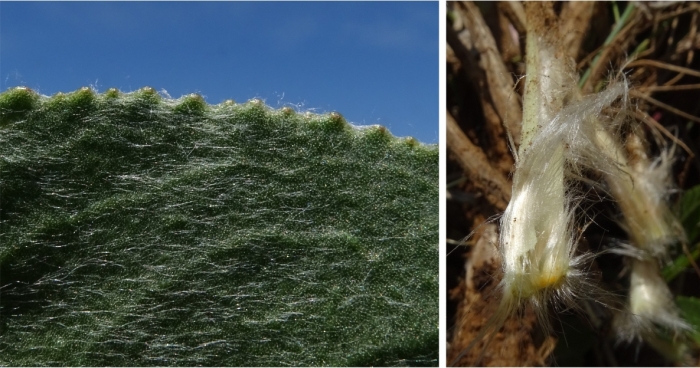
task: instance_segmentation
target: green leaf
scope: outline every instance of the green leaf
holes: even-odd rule
[[[38,95],[30,89],[25,87],[19,87],[10,89],[0,95],[0,127],[18,120],[24,119],[29,112],[33,110],[38,99]]]
[[[678,296],[676,299],[677,306],[681,309],[683,317],[693,328],[693,330],[690,334],[691,336],[698,345],[700,345],[700,299],[693,297]]]
[[[355,129],[336,113],[321,115],[271,109],[258,100],[238,105],[231,100],[211,107],[195,94],[178,100],[161,98],[151,87],[131,93],[110,90],[101,95],[87,90],[47,98],[13,90],[0,94],[0,121],[8,122],[0,133],[0,365],[143,366],[205,366],[438,365],[438,147],[392,136],[385,128]]]
[[[683,225],[690,243],[694,243],[700,234],[700,209],[700,186],[696,186],[685,192],[680,202],[680,219]]]
[[[677,209],[678,216],[684,228],[688,240],[691,244],[697,241],[698,235],[700,235],[700,186],[696,186],[686,191],[679,202]],[[686,254],[682,253],[669,265],[665,267],[662,273],[665,280],[668,282],[672,280],[687,268],[691,263]],[[700,257],[700,244],[696,244],[690,249],[692,258],[696,260]]]
[[[691,265],[690,261],[687,255],[684,253],[678,256],[671,264],[667,266],[662,270],[662,275],[667,283],[671,281]],[[700,245],[696,245],[694,250],[691,253],[691,255],[695,261],[700,257]]]

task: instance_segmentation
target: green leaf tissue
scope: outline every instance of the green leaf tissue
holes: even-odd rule
[[[163,98],[152,87],[125,94],[113,88],[100,94],[88,88],[48,97],[19,86],[0,93],[0,365],[141,366],[295,366],[438,365],[438,146],[392,136],[384,127],[353,127],[339,114],[299,113],[290,108],[271,109],[258,99],[240,104],[230,101],[210,106],[198,94],[175,99]]]

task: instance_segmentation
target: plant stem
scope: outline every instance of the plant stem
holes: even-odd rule
[[[615,25],[612,31],[604,42],[604,46],[608,46],[623,27],[631,17],[634,9],[634,4],[629,2],[623,14],[620,19]],[[591,63],[591,64],[584,74],[579,82],[579,88],[583,88],[593,69],[598,62],[602,53],[602,49],[596,56]]]

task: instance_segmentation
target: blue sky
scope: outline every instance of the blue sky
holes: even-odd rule
[[[0,89],[24,85],[46,95],[72,91],[84,86],[92,86],[101,92],[112,87],[130,91],[146,86],[165,91],[174,98],[193,92],[201,93],[209,103],[216,104],[228,99],[242,102],[260,97],[273,107],[292,106],[301,111],[313,109],[317,112],[339,111],[349,121],[357,125],[382,124],[396,136],[412,136],[426,143],[437,143],[439,133],[438,2],[277,2],[273,3],[245,2],[1,2],[0,7]]]

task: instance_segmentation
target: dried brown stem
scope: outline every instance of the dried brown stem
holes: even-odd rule
[[[683,78],[685,75],[684,73],[680,73],[675,76],[675,77],[668,81],[663,84],[663,86],[672,86]]]
[[[689,90],[700,89],[700,84],[689,84],[685,85],[680,85],[658,86],[648,86],[636,88],[641,92],[655,92],[674,91]]]
[[[504,63],[498,50],[495,39],[483,18],[477,6],[471,2],[456,3],[456,14],[462,17],[466,28],[470,33],[476,53],[480,55],[479,65],[486,75],[488,93],[498,114],[510,133],[516,146],[520,143],[520,124],[522,117],[520,103],[514,90],[514,83],[510,73]]]
[[[700,123],[700,118],[697,117],[682,111],[670,105],[664,103],[644,94],[635,91],[631,91],[630,94],[634,97],[640,98],[646,100],[646,101],[666,110],[692,121]]]
[[[525,26],[526,22],[524,9],[522,3],[515,1],[502,1],[498,3],[499,10],[501,10],[511,22],[520,35],[524,35],[526,32]]]
[[[512,62],[521,55],[521,49],[519,40],[519,36],[514,37],[512,30],[512,23],[502,11],[503,6],[498,6],[497,16],[498,20],[499,36],[499,43],[503,62]]]
[[[491,157],[493,162],[497,162],[499,170],[503,173],[509,173],[514,162],[507,145],[505,128],[503,127],[501,119],[492,101],[486,93],[479,93],[478,95],[483,110],[485,122],[485,131],[488,136],[489,143],[481,145],[486,148],[486,152]],[[486,73],[475,59],[473,55],[464,44],[454,30],[448,27],[447,34],[448,48],[452,50],[462,64],[467,77],[477,91],[482,91],[487,89],[488,85]]]
[[[654,60],[646,59],[637,60],[630,63],[625,66],[626,68],[630,68],[638,66],[647,65],[665,69],[678,72],[697,77],[700,77],[700,71],[695,70],[675,65]]]
[[[492,204],[495,208],[501,211],[505,210],[511,195],[511,188],[505,176],[491,166],[486,156],[480,148],[472,143],[469,139],[462,131],[448,110],[447,115],[447,147],[454,154],[457,161],[473,184],[481,190],[488,202]]]
[[[639,26],[635,20],[631,20],[615,37],[607,46],[603,47],[598,60],[596,64],[592,67],[590,75],[582,89],[585,94],[593,93],[596,85],[601,78],[605,70],[610,67],[609,62],[626,49],[625,44],[629,43],[633,40],[634,36],[633,30]]]
[[[562,42],[566,47],[567,55],[575,60],[578,58],[583,40],[589,27],[595,6],[595,2],[572,1],[564,4],[560,17],[560,23],[559,32]]]
[[[695,156],[691,149],[682,141],[676,137],[671,133],[662,125],[650,116],[645,112],[637,110],[635,114],[638,119],[646,123],[666,136],[684,149],[689,155],[691,159]]]
[[[688,2],[689,6],[672,12],[659,17],[658,21],[660,22],[679,16],[688,12],[695,11],[700,11],[700,5],[696,3],[692,2]]]

